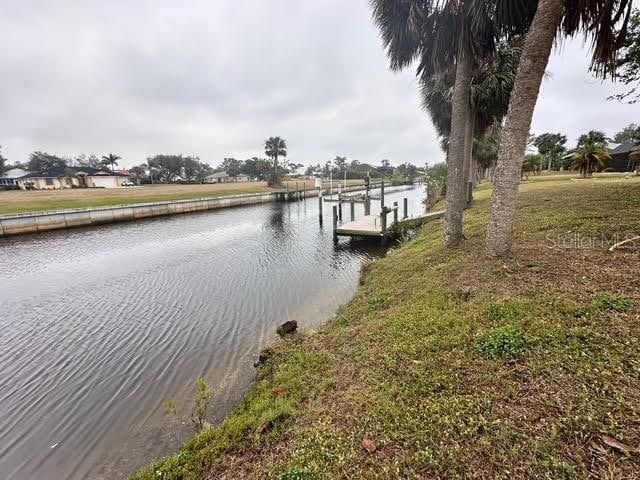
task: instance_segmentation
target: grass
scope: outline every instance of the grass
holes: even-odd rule
[[[75,208],[96,207],[174,200],[183,200],[195,198],[266,192],[270,191],[265,182],[251,182],[249,183],[203,184],[193,185],[149,185],[137,187],[110,189],[73,189],[29,191],[0,191],[0,215],[7,214]],[[313,188],[313,181],[285,182],[285,186],[292,189],[296,188],[296,182],[301,189],[304,183],[306,188]],[[361,180],[347,182],[353,184],[362,184]]]
[[[630,247],[611,252],[599,241],[570,249],[556,238],[577,233],[601,239],[615,232],[640,232],[640,182],[636,179],[574,180],[562,178],[526,182],[521,190],[514,257],[492,262],[482,256],[490,190],[485,186],[476,193],[477,200],[465,216],[465,244],[454,250],[443,249],[441,224],[428,224],[415,238],[368,267],[357,294],[320,331],[279,342],[244,399],[219,426],[205,430],[176,453],[134,474],[135,480],[193,478],[351,479],[475,478],[528,479],[640,478],[640,454],[619,451],[604,443],[604,434],[633,447],[640,446],[640,284],[638,280],[639,249]]]

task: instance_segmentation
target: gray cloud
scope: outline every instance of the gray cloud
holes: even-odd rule
[[[227,156],[244,157],[261,154],[264,138],[279,134],[288,140],[291,158],[304,164],[322,162],[338,154],[377,164],[384,157],[397,164],[406,161],[421,163],[442,160],[434,130],[419,107],[416,82],[411,72],[396,74],[389,72],[366,0],[303,2],[289,0],[139,1],[4,0],[0,26],[5,46],[0,52],[0,144],[10,161],[25,160],[33,149],[65,154],[117,152],[124,157],[124,164],[131,166],[158,152],[194,153],[213,165]],[[632,107],[604,100],[612,89],[611,83],[599,83],[586,73],[587,55],[578,42],[567,42],[560,57],[554,57],[549,67],[554,77],[545,82],[533,126],[534,131],[556,130],[566,132],[572,140],[581,132],[595,127],[611,133],[633,120]]]

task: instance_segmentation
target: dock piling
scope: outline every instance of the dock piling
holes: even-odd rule
[[[333,240],[334,244],[338,244],[337,226],[338,228],[338,207],[334,205],[332,208],[333,214]]]
[[[321,226],[323,222],[323,200],[322,193],[321,189],[318,189],[318,195],[319,215],[319,222]]]
[[[394,203],[393,201],[393,212],[394,224],[397,224],[398,220],[398,204],[396,200]]]
[[[351,221],[354,221],[355,217],[355,204],[352,200],[350,203],[350,217]]]
[[[408,199],[405,197],[403,200],[403,218],[408,218]]]
[[[381,206],[383,209],[385,205],[384,202],[384,182],[382,179],[381,184],[381,191],[380,196]]]
[[[342,220],[342,201],[339,195],[338,206],[338,217],[341,222]]]

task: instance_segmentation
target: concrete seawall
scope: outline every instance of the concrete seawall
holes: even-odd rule
[[[47,212],[40,212],[0,216],[0,237],[4,237],[77,227],[82,227],[129,221],[145,218],[195,212],[239,206],[265,203],[285,200],[294,196],[298,193],[289,191],[233,195],[228,196],[159,202],[122,205],[106,207],[86,208]],[[303,192],[305,197],[311,197],[319,195],[317,190],[307,190]],[[344,192],[362,190],[361,186],[343,189]]]

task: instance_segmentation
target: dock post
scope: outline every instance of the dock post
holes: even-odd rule
[[[403,218],[408,218],[408,200],[409,199],[405,198],[403,200]]]
[[[323,222],[323,200],[322,193],[321,189],[318,189],[318,195],[319,215],[319,222],[321,226]]]
[[[394,224],[397,224],[398,220],[398,205],[397,201],[395,202],[393,202],[393,212]]]
[[[341,222],[342,220],[342,201],[339,194],[338,201],[338,217]]]
[[[387,211],[386,207],[383,206],[381,210],[380,216],[381,230],[382,235],[381,238],[381,244],[382,246],[386,245],[386,239],[387,235],[386,231],[387,227]]]
[[[380,195],[381,207],[384,208],[384,182],[382,179],[381,184],[381,191]]]
[[[352,200],[350,203],[350,215],[351,221],[354,221],[355,217],[355,204]]]
[[[338,207],[334,205],[332,208],[333,214],[333,240],[334,244],[337,244],[338,240],[337,232],[338,220]]]
[[[371,215],[370,214],[370,199],[368,196],[365,198],[364,205],[364,212],[365,216]]]

